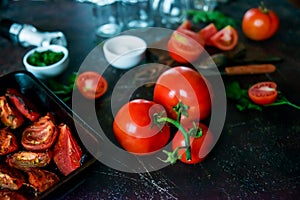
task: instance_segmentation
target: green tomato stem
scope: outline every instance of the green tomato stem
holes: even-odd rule
[[[275,102],[271,104],[267,105],[264,105],[268,107],[271,106],[286,105],[287,105],[291,106],[297,109],[300,109],[300,106],[298,106],[288,101],[282,101],[278,102]]]
[[[186,150],[186,158],[189,162],[191,159],[191,151],[189,135],[188,134],[184,128],[180,123],[180,122],[167,117],[162,117],[157,119],[157,120],[160,124],[160,122],[168,122],[172,124],[177,128],[180,130],[184,137]]]

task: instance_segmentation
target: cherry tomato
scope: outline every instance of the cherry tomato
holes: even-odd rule
[[[200,130],[201,130],[202,134],[201,136],[190,136],[191,157],[191,159],[189,162],[186,158],[186,150],[185,148],[181,149],[178,150],[178,155],[181,156],[179,160],[185,163],[190,164],[194,164],[203,161],[212,148],[213,142],[213,136],[211,132],[206,125],[202,124],[203,123],[198,123],[197,125]],[[186,146],[184,137],[181,131],[178,131],[175,135],[172,141],[172,147],[174,151],[177,147],[179,147]],[[182,124],[186,131],[187,131],[192,128],[193,128],[193,123],[190,121],[191,122]]]
[[[209,43],[213,46],[217,47],[218,49],[226,51],[231,50],[237,45],[238,41],[238,34],[236,30],[236,29],[229,25],[220,30],[209,38]]]
[[[103,77],[99,74],[96,72],[91,71],[87,71],[80,74],[79,75],[76,80],[76,84],[78,89],[84,97],[88,98],[89,99],[93,99],[101,97],[107,90],[108,84],[104,77]]]
[[[198,72],[188,67],[182,66],[178,66],[169,69],[162,73],[156,82],[154,89],[154,93],[153,97],[154,101],[164,106],[170,118],[177,119],[177,114],[173,108],[180,102],[189,107],[188,108],[187,112],[188,116],[187,119],[204,119],[209,116],[211,109],[211,98],[209,90],[210,90],[209,82]],[[182,115],[182,118],[186,118],[186,117]]]
[[[277,15],[274,11],[268,9],[263,6],[256,8],[252,8],[246,11],[243,17],[242,22],[242,29],[244,34],[249,38],[253,40],[258,41],[265,40],[271,37],[275,34],[279,27],[279,19]]]
[[[210,23],[210,24],[201,29],[199,33],[202,38],[204,39],[205,43],[205,45],[212,45],[210,41],[210,37],[211,37],[218,32],[218,30],[215,25],[214,23]]]
[[[278,94],[277,89],[277,84],[273,82],[267,81],[269,82],[260,82],[250,87],[248,91],[248,94],[251,100],[255,103],[260,105],[264,105],[273,103],[276,99]]]
[[[113,124],[113,128],[114,134],[117,140],[123,148],[129,152],[136,154],[145,154],[152,153],[160,149],[165,146],[169,139],[170,135],[170,130],[169,126],[165,125],[161,127],[157,126],[153,124],[153,117],[154,113],[161,113],[165,110],[162,106],[152,101],[141,99],[137,99],[129,102],[124,105],[118,112],[115,117]]]
[[[187,63],[195,61],[200,55],[203,51],[204,40],[202,38],[199,33],[193,32],[191,29],[191,25],[189,21],[185,21],[182,25],[178,27],[178,29],[174,31],[170,38],[168,42],[168,50],[171,57],[176,61],[180,63]]]

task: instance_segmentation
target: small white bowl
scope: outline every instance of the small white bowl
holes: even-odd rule
[[[138,37],[129,35],[120,35],[122,36],[117,36],[110,39],[109,39],[104,43],[103,48],[104,55],[107,61],[113,66],[120,69],[128,69],[139,64],[144,57],[144,56],[147,46],[146,42],[142,39]]]
[[[27,71],[31,72],[32,74],[38,78],[43,79],[49,78],[57,76],[63,72],[68,66],[69,62],[69,53],[67,48],[62,46],[56,45],[51,45],[47,46],[37,47],[27,52],[23,58],[23,63]],[[29,64],[27,60],[29,56],[35,52],[35,51],[39,52],[43,52],[47,50],[51,50],[55,52],[63,52],[64,55],[62,59],[55,63],[47,66],[36,66]]]

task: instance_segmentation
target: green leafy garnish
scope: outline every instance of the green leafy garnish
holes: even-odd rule
[[[251,101],[248,95],[248,90],[246,89],[242,89],[239,84],[238,82],[233,82],[225,85],[226,94],[228,99],[230,99],[234,101],[237,109],[240,111],[246,110],[249,109],[262,111],[262,107],[261,106],[256,104]]]
[[[228,25],[230,25],[234,27],[237,27],[236,22],[234,19],[223,14],[222,12],[218,11],[207,11],[209,12],[194,10],[188,10],[187,14],[190,19],[191,17],[192,22],[196,24],[205,23],[205,24],[214,23],[218,30],[223,28]]]
[[[300,106],[298,106],[292,103],[279,91],[278,92],[278,96],[275,102],[263,106],[256,104],[252,102],[248,95],[248,89],[245,89],[241,88],[238,82],[234,81],[225,85],[225,87],[227,98],[233,100],[235,103],[236,107],[239,111],[248,110],[255,110],[262,111],[263,107],[267,107],[283,105],[288,105],[294,108],[299,109],[300,109]]]
[[[54,93],[65,102],[67,102],[71,97],[74,87],[77,75],[77,73],[73,72],[69,77],[67,80],[67,82],[65,84],[60,82],[55,79],[49,79],[47,83],[47,85],[50,89]]]
[[[48,50],[40,52],[38,51],[34,51],[34,53],[27,58],[27,62],[32,65],[35,66],[48,66],[53,64],[57,62],[63,58],[64,57],[64,53],[62,52],[55,52],[51,50]]]

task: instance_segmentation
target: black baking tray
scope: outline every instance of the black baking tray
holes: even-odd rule
[[[74,171],[67,176],[64,176],[60,174],[55,164],[49,166],[49,170],[56,173],[60,177],[60,181],[55,185],[44,192],[39,194],[29,187],[23,185],[18,192],[27,199],[50,199],[57,198],[62,196],[74,187],[82,182],[82,174],[85,173],[87,168],[93,164],[96,160],[85,148],[80,139],[79,134],[89,137],[90,134],[93,130],[86,126],[84,122],[62,101],[45,86],[43,82],[33,76],[30,72],[24,71],[16,71],[0,76],[0,95],[4,95],[7,88],[14,88],[18,90],[36,105],[37,109],[41,112],[41,115],[45,115],[47,112],[51,112],[54,116],[57,124],[64,122],[70,127],[73,135],[83,151],[82,164],[79,168]],[[16,133],[16,135],[20,135],[20,133]],[[0,160],[3,162],[4,158]],[[74,127],[76,122],[76,128]]]

